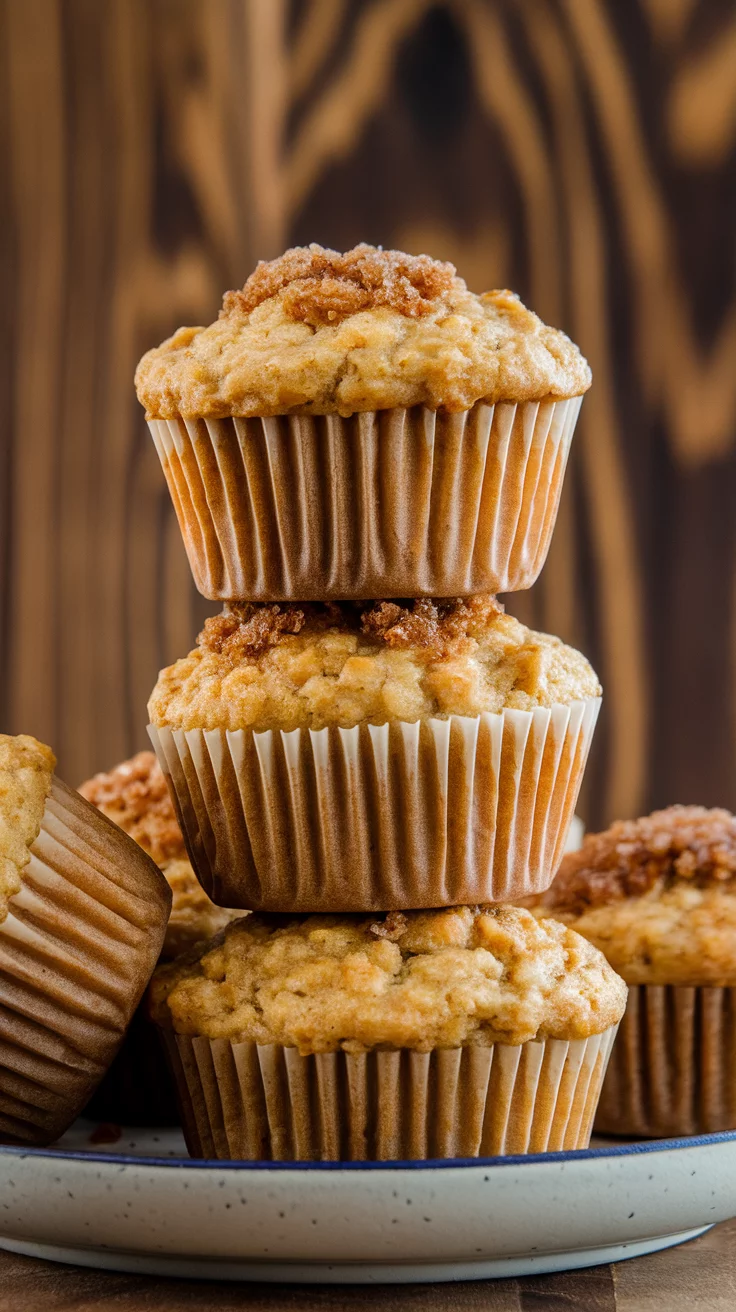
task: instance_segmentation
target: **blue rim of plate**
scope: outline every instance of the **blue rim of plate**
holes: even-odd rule
[[[491,1167],[538,1165],[642,1155],[695,1147],[703,1147],[736,1141],[736,1130],[661,1140],[645,1140],[592,1148],[546,1153],[489,1157],[351,1162],[249,1161],[161,1157],[81,1151],[76,1149],[28,1148],[21,1145],[0,1145],[0,1158],[66,1160],[83,1161],[97,1164],[128,1165],[182,1169],[252,1172],[259,1171],[310,1171],[315,1172],[449,1169],[458,1167],[487,1169]]]

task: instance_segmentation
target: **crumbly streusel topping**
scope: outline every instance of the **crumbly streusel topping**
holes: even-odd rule
[[[195,650],[161,673],[148,705],[153,725],[187,729],[319,729],[334,723],[348,729],[362,722],[373,724],[500,711],[505,708],[525,710],[599,696],[601,686],[585,657],[552,636],[532,632],[506,613],[493,597],[478,596],[466,601],[429,601],[310,605],[235,605],[207,622]]]
[[[143,357],[136,372],[136,393],[152,419],[271,416],[286,414],[343,415],[417,405],[454,412],[470,409],[477,401],[517,403],[580,396],[590,387],[590,370],[576,346],[561,332],[546,325],[507,289],[473,295],[449,263],[361,245],[344,255],[315,245],[289,250],[277,260],[258,266],[241,291],[227,293],[219,319],[208,327],[183,328]]]
[[[229,603],[221,614],[207,619],[197,642],[203,649],[220,654],[235,664],[258,656],[287,637],[304,631],[319,634],[333,628],[358,634],[365,640],[392,649],[421,651],[428,661],[446,658],[452,652],[458,654],[486,630],[504,610],[503,605],[490,595],[479,595],[466,599],[428,599],[394,601],[306,603]]]
[[[198,955],[158,971],[151,988],[152,1010],[158,1022],[181,1033],[298,1047],[302,1053],[407,1048],[424,1051],[434,1048],[520,1042],[550,1037],[572,1040],[600,1033],[621,1019],[627,990],[597,950],[557,921],[536,919],[527,911],[507,905],[392,914],[385,921],[357,916],[253,916],[233,923]]]
[[[266,300],[283,292],[282,303],[290,318],[315,326],[336,323],[353,314],[372,308],[387,307],[407,317],[417,318],[430,313],[437,298],[453,290],[465,290],[453,264],[440,262],[426,255],[415,256],[362,243],[344,254],[313,243],[307,247],[292,248],[273,261],[260,261],[241,291],[226,292],[221,313],[224,317],[234,311],[250,313]]]
[[[617,821],[605,832],[587,835],[580,849],[565,856],[555,881],[543,900],[546,907],[579,914],[587,907],[640,896],[655,888],[664,891],[678,880],[686,880],[695,885],[720,884],[732,880],[736,872],[736,818],[726,810],[676,805],[633,821]]]
[[[40,831],[47,799],[51,788],[56,759],[50,748],[28,735],[13,736],[0,734],[0,923],[7,917],[9,899],[20,891],[23,871],[30,860],[30,850]]]
[[[101,772],[82,784],[78,791],[137,842],[162,869],[172,860],[186,858],[186,849],[165,779],[154,753],[150,751],[142,751],[107,772]]]

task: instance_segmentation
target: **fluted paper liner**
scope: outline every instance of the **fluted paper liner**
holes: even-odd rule
[[[192,863],[207,893],[216,904],[260,910],[316,912],[381,911],[512,900],[546,890],[556,873],[573,813],[600,704],[598,697],[553,707],[405,723],[280,732],[148,729],[170,787]]]
[[[171,896],[162,874],[137,845],[70,788],[54,778],[38,838],[32,846],[30,863],[23,869],[21,890],[10,899],[8,913],[0,928],[0,1141],[45,1145],[59,1136],[81,1111],[113,1057],[154,968],[163,943]]]
[[[680,1136],[736,1129],[736,988],[668,986],[630,986],[627,1007],[604,1085],[595,1128],[597,1132],[632,1136],[661,1137]]]
[[[342,1051],[303,1057],[293,1048],[185,1036],[163,1031],[179,1090],[187,1145],[193,1157],[245,1160],[403,1160],[519,1154],[586,1148],[601,1086],[616,1029],[615,1025],[600,1035],[572,1042],[550,1039],[517,1045],[439,1049],[424,1053],[407,1050],[349,1054]]]
[[[149,424],[173,500],[197,588],[208,599],[269,601],[465,595],[523,590],[533,585],[545,561],[555,521],[569,448],[582,397],[567,400],[488,405],[479,402],[468,411],[448,415],[419,406],[341,416],[150,420]]]

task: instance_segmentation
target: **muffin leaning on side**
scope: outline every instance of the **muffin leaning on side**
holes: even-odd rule
[[[107,772],[101,772],[80,786],[79,792],[139,844],[160,867],[172,893],[172,903],[160,960],[169,961],[217,933],[236,913],[215,906],[202,889],[187,858],[186,850],[165,780],[153,752],[141,752]],[[119,1052],[85,1110],[94,1119],[132,1125],[143,1124],[178,1124],[175,1089],[157,1037],[142,1005],[135,1014]]]
[[[635,821],[617,822],[606,833],[587,835],[580,850],[565,857],[556,880],[539,905],[539,914],[556,916],[596,945],[630,986],[629,1001],[603,1091],[596,1124],[597,1131],[657,1137],[736,1129],[736,855],[736,818],[724,810],[675,806]]]
[[[203,595],[224,600],[336,599],[503,592],[529,588],[542,568],[553,530],[570,442],[590,370],[566,335],[546,326],[508,290],[473,295],[451,265],[362,244],[344,255],[313,244],[259,265],[241,290],[227,293],[219,319],[207,328],[185,328],[142,358],[135,382],[172,495],[196,583]]]
[[[537,921],[528,911],[506,906],[388,914],[375,921],[357,916],[254,916],[232,923],[194,959],[161,968],[150,987],[152,1013],[166,1038],[181,1088],[186,1138],[192,1156],[253,1159],[348,1160],[490,1155],[585,1147],[616,1026],[625,1007],[626,986],[587,942],[555,921]]]
[[[190,856],[203,885],[216,902],[260,910],[331,911],[390,910],[506,900],[544,889],[555,875],[574,808],[600,703],[598,680],[585,658],[553,637],[533,633],[508,615],[493,597],[459,601],[357,604],[236,606],[206,622],[197,650],[162,672],[149,704],[151,738],[171,785]]]
[[[55,759],[50,749],[29,736],[0,736],[0,966],[4,978],[0,1006],[0,1140],[7,1142],[47,1145],[60,1135],[79,1113],[110,1064],[156,964],[163,941],[171,894],[157,866],[126,836],[54,775]]]

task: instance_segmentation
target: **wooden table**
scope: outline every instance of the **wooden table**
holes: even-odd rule
[[[237,1309],[265,1312],[341,1312],[370,1308],[372,1312],[576,1312],[693,1312],[732,1312],[736,1306],[736,1219],[679,1248],[613,1265],[554,1275],[522,1279],[433,1285],[371,1286],[288,1286],[187,1281],[109,1274],[0,1253],[0,1312],[155,1312],[189,1312],[233,1312]]]

